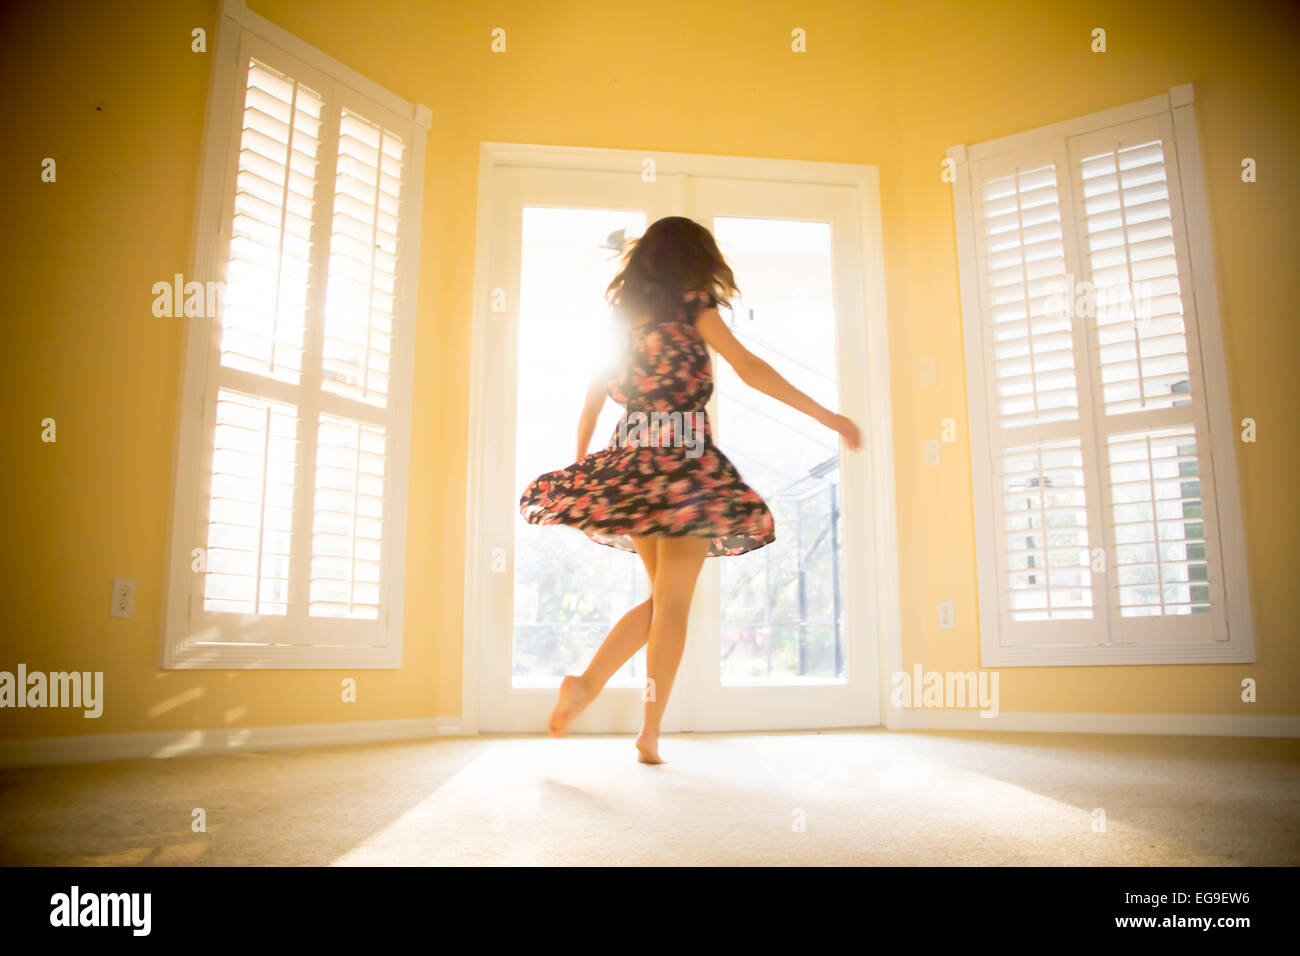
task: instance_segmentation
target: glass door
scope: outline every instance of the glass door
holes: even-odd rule
[[[648,595],[647,577],[637,555],[596,544],[575,528],[531,526],[518,515],[518,499],[529,481],[575,461],[577,424],[590,374],[608,347],[609,312],[603,293],[617,271],[623,240],[640,235],[652,220],[672,213],[664,206],[670,190],[632,173],[562,171],[516,168],[505,171],[501,202],[494,212],[493,287],[501,306],[490,334],[491,387],[488,411],[493,512],[502,546],[496,564],[486,572],[490,598],[501,612],[491,616],[491,631],[480,646],[480,727],[487,731],[543,732],[563,675],[581,672],[615,621]],[[635,732],[640,726],[645,670],[643,649],[615,675],[600,698],[572,726],[572,732]],[[587,451],[605,446],[622,410],[611,401],[604,407]],[[665,714],[665,730],[678,728],[675,708]]]
[[[711,409],[718,445],[774,512],[776,542],[747,555],[708,559],[697,593],[683,674],[685,725],[690,730],[771,729],[869,725],[878,722],[875,644],[861,595],[867,548],[866,499],[847,490],[867,487],[863,453],[841,453],[838,436],[824,426],[744,384],[723,358],[714,356],[715,391]],[[863,384],[867,373],[863,316],[860,229],[855,191],[848,187],[693,177],[687,190],[689,215],[711,229],[734,272],[742,295],[721,313],[741,342],[819,403],[849,415],[865,430],[868,421]]]
[[[574,461],[577,423],[591,369],[607,344],[604,290],[617,269],[620,246],[663,215],[688,215],[711,228],[732,265],[742,294],[723,315],[743,342],[802,390],[868,428],[859,200],[856,188],[675,174],[645,183],[638,173],[519,167],[501,169],[491,208],[488,281],[492,304],[484,340],[480,493],[485,504],[475,525],[486,560],[473,569],[484,612],[477,618],[479,729],[488,732],[543,733],[562,676],[582,671],[614,622],[647,595],[646,578],[637,555],[594,544],[574,528],[529,526],[518,514],[518,497],[531,479]],[[775,512],[777,541],[751,555],[707,559],[696,594],[682,669],[665,714],[663,731],[873,726],[879,719],[871,580],[867,452],[840,454],[836,434],[741,383],[725,361],[714,356],[715,390],[710,409],[719,446]],[[633,657],[571,729],[575,733],[633,733],[641,726],[644,650]],[[608,402],[587,450],[605,445],[621,410]]]

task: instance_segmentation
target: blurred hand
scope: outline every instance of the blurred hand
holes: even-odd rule
[[[862,443],[860,430],[856,424],[846,416],[834,414],[828,425],[840,435],[848,449],[854,451],[859,449]]]

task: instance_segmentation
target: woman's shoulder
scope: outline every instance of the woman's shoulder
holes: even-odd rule
[[[708,308],[716,308],[718,301],[715,293],[711,290],[692,290],[685,293],[682,299],[682,304],[687,308],[699,309]]]
[[[679,309],[679,315],[683,317],[693,326],[702,310],[717,308],[718,299],[712,290],[690,290],[683,295]]]

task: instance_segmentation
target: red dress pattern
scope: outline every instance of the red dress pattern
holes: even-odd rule
[[[607,394],[626,408],[607,446],[564,468],[541,475],[529,485],[520,498],[520,512],[528,522],[539,525],[568,525],[584,531],[594,542],[633,552],[632,536],[693,536],[711,538],[708,556],[732,556],[755,550],[775,541],[774,519],[765,501],[742,480],[736,468],[714,444],[705,406],[714,388],[708,347],[694,326],[700,307],[716,307],[716,298],[709,292],[690,292],[672,319],[628,325],[621,359],[606,383]]]

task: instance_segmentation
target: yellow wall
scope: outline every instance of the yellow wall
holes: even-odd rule
[[[966,421],[951,193],[937,175],[947,145],[972,143],[1197,83],[1235,416],[1257,418],[1261,441],[1239,453],[1259,652],[1258,665],[1004,670],[1002,711],[1297,714],[1295,627],[1291,624],[1297,430],[1284,385],[1298,342],[1283,304],[1295,301],[1294,163],[1297,108],[1291,65],[1295,26],[1268,12],[1173,3],[1188,25],[1120,3],[1089,4],[1086,17],[1053,4],[666,2],[656,4],[253,0],[254,10],[433,114],[426,173],[411,463],[404,668],[358,673],[358,703],[339,702],[340,671],[160,671],[156,669],[163,562],[181,356],[180,320],[153,318],[151,284],[187,268],[209,57],[189,52],[189,30],[217,24],[213,1],[133,4],[43,3],[3,9],[1,76],[14,91],[0,106],[8,139],[1,160],[11,224],[3,233],[5,313],[3,461],[5,615],[0,669],[105,671],[107,704],[99,721],[61,710],[0,710],[0,738],[457,715],[460,704],[464,474],[478,143],[485,140],[713,153],[877,164],[881,170],[895,414],[905,665],[962,669],[978,667],[970,462],[951,451],[940,470],[920,467],[920,445],[944,416]],[[109,618],[110,581],[120,575],[138,580],[135,618]],[[940,387],[915,389],[916,358],[937,355]],[[958,630],[937,632],[933,605],[944,597],[957,601]],[[1259,677],[1262,700],[1249,709],[1237,701],[1236,683],[1246,674]],[[1094,25],[1109,30],[1111,53],[1095,57],[1086,46]],[[1259,160],[1260,183],[1240,185],[1236,168],[1246,154]],[[508,29],[509,54],[488,53],[489,30]],[[809,54],[788,53],[790,28],[808,30]],[[38,182],[44,156],[58,160],[58,184]],[[42,418],[57,419],[57,444],[40,442]]]
[[[896,437],[906,661],[918,658],[935,670],[967,670],[979,667],[973,519],[968,446],[945,445],[945,462],[939,470],[921,465],[921,439],[938,436],[941,419],[954,417],[961,435],[968,426],[951,188],[940,181],[936,169],[948,146],[980,142],[1159,94],[1180,83],[1194,82],[1234,421],[1249,416],[1258,421],[1258,443],[1237,446],[1254,613],[1256,664],[1001,669],[1000,690],[1003,711],[1109,713],[1297,714],[1300,710],[1295,584],[1297,429],[1293,366],[1300,353],[1295,311],[1299,247],[1293,217],[1300,205],[1295,174],[1300,107],[1293,76],[1298,22],[1255,4],[1091,2],[1087,4],[928,2],[906,4],[900,39],[901,188],[905,207],[903,268],[887,277],[904,302],[890,317],[895,395],[913,410]],[[915,389],[915,358],[937,356],[939,387]],[[937,629],[935,602],[955,599],[959,625],[956,634]],[[1259,162],[1259,183],[1242,184],[1240,162],[1249,155]],[[1259,702],[1242,703],[1240,681],[1250,675],[1258,680]],[[1094,55],[1088,46],[1092,29],[1106,29],[1108,53]]]

